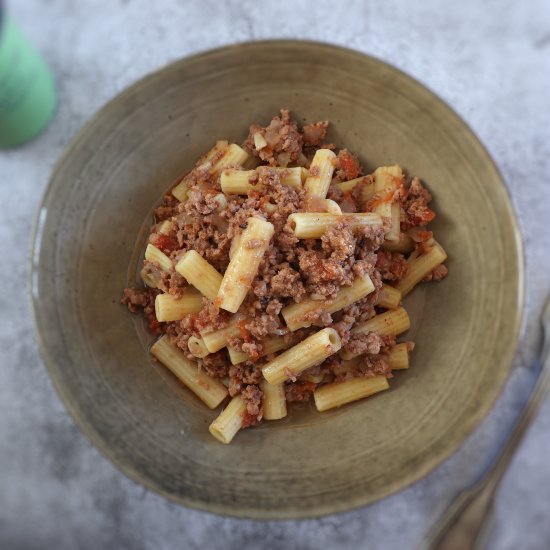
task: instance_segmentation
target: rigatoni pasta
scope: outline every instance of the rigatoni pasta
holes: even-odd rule
[[[326,411],[388,389],[392,375],[409,368],[414,342],[395,342],[411,326],[405,297],[421,280],[439,281],[447,275],[446,253],[426,225],[436,216],[429,206],[431,197],[418,178],[409,178],[398,165],[384,166],[366,175],[358,158],[345,149],[338,149],[326,139],[328,125],[326,121],[299,126],[285,109],[266,126],[252,125],[243,145],[218,140],[189,173],[181,176],[156,210],[140,276],[145,288],[126,288],[122,300],[133,313],[142,308],[151,332],[159,337],[151,348],[152,355],[172,372],[210,408],[223,407],[208,429],[215,439],[227,445],[240,431],[263,420],[276,422],[292,413],[292,403],[313,400],[318,411]]]
[[[159,322],[167,322],[181,320],[187,315],[197,313],[201,311],[203,307],[202,295],[191,286],[183,291],[182,296],[177,296],[167,293],[158,294],[155,299],[155,314]]]
[[[221,442],[225,444],[230,443],[236,434],[242,427],[242,418],[246,411],[246,406],[243,400],[238,396],[234,396],[227,406],[211,424],[208,429],[212,435]]]
[[[400,226],[400,206],[396,202],[395,197],[395,193],[401,186],[403,182],[403,175],[401,167],[395,165],[377,168],[374,173],[374,211],[390,221],[386,234],[386,240],[394,242],[399,240]]]
[[[282,314],[287,326],[290,331],[295,331],[301,328],[311,326],[315,321],[316,316],[311,314],[320,311],[330,314],[334,313],[362,299],[375,290],[374,284],[368,275],[361,277],[357,277],[351,286],[345,287],[341,287],[335,298],[329,301],[325,300],[321,301],[313,298],[306,298],[299,302],[291,304],[282,310]]]
[[[265,379],[260,382],[260,387],[263,393],[263,403],[264,411],[263,418],[267,420],[277,420],[286,417],[287,411],[284,383],[272,384]]]
[[[317,410],[321,412],[334,408],[336,408],[348,403],[359,400],[384,390],[389,389],[389,384],[386,376],[376,376],[371,378],[354,378],[346,381],[333,383],[325,385],[314,392],[314,399]]]
[[[431,273],[447,259],[447,255],[444,249],[438,243],[434,243],[428,250],[408,262],[407,272],[402,280],[398,283],[397,287],[404,296],[408,294],[418,283]]]
[[[319,149],[314,156],[309,169],[309,174],[304,185],[307,197],[314,197],[325,198],[327,194],[335,167],[334,161],[336,157],[333,151],[326,149]]]
[[[225,398],[228,394],[227,388],[219,381],[211,378],[203,372],[199,370],[199,365],[188,359],[180,349],[170,342],[167,336],[163,336],[152,345],[151,352],[157,360],[164,364],[176,376],[211,409],[216,408]]]
[[[293,187],[299,190],[302,186],[303,180],[303,173],[301,167],[283,168],[270,168],[260,167],[259,169],[249,170],[226,169],[221,172],[220,181],[221,188],[224,193],[230,195],[246,195],[252,191],[262,190],[261,177],[263,173],[275,173],[279,176],[281,184]]]
[[[356,229],[365,226],[382,226],[382,218],[377,214],[369,213],[347,214],[317,213],[296,213],[289,216],[288,220],[296,238],[305,239],[320,238],[325,234],[327,230],[341,222],[347,223],[349,228]]]
[[[152,244],[148,244],[146,248],[145,255],[145,259],[150,262],[156,264],[160,269],[164,271],[168,271],[173,268],[173,264],[169,257],[156,247]]]
[[[221,274],[194,250],[190,250],[184,254],[175,267],[176,271],[181,275],[207,298],[210,300],[214,300],[218,294],[223,278]]]
[[[295,377],[308,368],[316,364],[321,362],[335,353],[341,348],[341,341],[337,332],[333,329],[329,328],[325,328],[307,338],[268,363],[262,368],[262,372],[265,379],[272,384],[278,384]]]
[[[266,355],[269,355],[288,348],[292,346],[296,342],[296,338],[290,338],[283,336],[276,336],[261,340],[259,349],[255,355],[257,359]],[[241,363],[245,361],[251,360],[251,356],[247,352],[239,351],[229,346],[228,347],[228,352],[231,363],[234,365]]]
[[[264,220],[252,217],[246,221],[246,228],[241,235],[238,247],[230,261],[222,280],[214,303],[228,312],[236,313],[244,300],[257,273],[259,265],[274,233],[274,225]]]

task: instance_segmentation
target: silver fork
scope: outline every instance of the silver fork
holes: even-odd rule
[[[543,337],[543,344],[540,356],[541,367],[533,390],[510,436],[498,457],[477,482],[463,491],[459,495],[429,533],[421,549],[426,550],[466,550],[485,547],[491,530],[495,494],[528,428],[534,419],[550,389],[550,300],[548,300],[542,313]]]

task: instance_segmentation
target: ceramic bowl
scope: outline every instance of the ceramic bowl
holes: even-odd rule
[[[279,519],[320,516],[371,503],[416,481],[454,452],[493,405],[509,373],[515,351],[523,304],[523,261],[519,229],[504,183],[484,147],[460,118],[428,89],[398,70],[366,55],[324,44],[295,41],[267,41],[221,48],[178,61],[132,85],[94,116],[71,143],[55,169],[38,215],[32,262],[32,297],[42,354],[58,392],[79,426],[95,445],[132,479],[186,506],[239,517]],[[410,370],[395,375],[389,391],[332,412],[318,413],[310,406],[294,407],[287,419],[240,432],[228,447],[215,441],[206,429],[217,413],[207,409],[161,366],[153,363],[147,350],[152,341],[140,317],[131,316],[119,300],[124,286],[137,283],[137,273],[153,208],[174,180],[218,139],[244,140],[250,122],[266,124],[281,107],[289,108],[301,124],[326,118],[332,122],[329,139],[358,153],[367,169],[398,162],[411,174],[421,177],[433,193],[438,217],[433,226],[449,257],[450,276],[441,283],[419,287],[406,302],[414,323],[409,335],[416,343]]]

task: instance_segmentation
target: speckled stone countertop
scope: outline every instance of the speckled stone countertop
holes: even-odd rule
[[[540,336],[538,321],[543,302],[550,291],[550,233],[548,226],[550,207],[550,5],[547,0],[499,1],[376,0],[343,2],[282,0],[276,2],[236,1],[58,0],[11,0],[8,8],[54,68],[59,88],[59,108],[52,123],[44,134],[21,149],[0,153],[0,239],[3,262],[3,289],[0,299],[0,549],[136,549],[201,548],[216,549],[415,548],[439,514],[460,488],[473,480],[492,457],[510,427],[533,380],[533,361]],[[80,126],[109,99],[143,75],[184,55],[230,43],[272,37],[302,38],[333,42],[372,54],[394,64],[429,86],[466,119],[493,155],[508,184],[523,227],[528,269],[526,319],[514,372],[495,409],[456,455],[419,483],[368,508],[312,521],[270,523],[234,520],[182,508],[133,483],[114,468],[81,434],[58,399],[38,354],[26,284],[32,223],[54,162]],[[490,549],[545,549],[550,547],[550,522],[546,520],[550,497],[550,406],[547,402],[518,454],[499,492]]]

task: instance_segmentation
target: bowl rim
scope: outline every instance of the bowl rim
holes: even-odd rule
[[[466,444],[467,440],[494,408],[510,378],[519,344],[525,329],[526,259],[522,228],[511,193],[494,159],[478,135],[464,119],[444,100],[425,83],[392,64],[376,56],[330,42],[302,39],[274,38],[239,42],[199,51],[167,63],[132,82],[95,111],[71,138],[52,168],[48,182],[36,211],[31,235],[28,264],[28,286],[31,303],[34,331],[40,355],[59,398],[79,429],[98,451],[126,477],[171,502],[204,512],[226,517],[267,521],[305,520],[346,513],[382,500],[419,482],[447,461]],[[207,503],[170,493],[156,486],[130,465],[119,459],[83,416],[79,415],[60,381],[54,375],[53,365],[56,361],[49,353],[40,328],[39,313],[40,303],[35,297],[33,280],[38,277],[39,265],[35,260],[40,252],[44,221],[42,213],[53,191],[53,183],[61,167],[105,111],[124,101],[134,91],[160,75],[188,62],[204,60],[221,52],[242,50],[267,45],[278,45],[298,48],[305,45],[340,52],[347,55],[369,59],[406,79],[416,87],[429,92],[435,102],[450,113],[458,124],[464,128],[473,137],[486,161],[491,164],[507,197],[506,206],[514,235],[514,243],[517,253],[517,304],[513,326],[513,337],[507,347],[505,364],[509,365],[507,373],[491,400],[473,414],[459,437],[439,454],[436,460],[423,465],[397,483],[392,483],[373,497],[369,494],[328,505],[323,504],[298,511],[289,512],[279,509],[267,514],[262,511],[232,508],[212,502]]]

